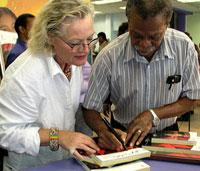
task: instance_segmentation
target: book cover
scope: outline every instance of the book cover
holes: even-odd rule
[[[148,157],[150,157],[151,152],[147,150],[142,148],[134,148],[124,151],[119,151],[115,152],[111,151],[101,150],[96,154],[89,154],[84,155],[84,161],[91,164],[96,164],[101,167],[107,167],[123,163],[125,163],[140,159]]]
[[[152,137],[151,142],[154,143],[162,143],[175,144],[192,145],[190,146],[196,145],[197,141],[197,132],[186,132],[170,131],[159,131],[161,132],[157,132],[153,134],[152,133]]]
[[[171,153],[166,152],[152,151],[151,154],[150,159],[156,160],[167,161],[174,162],[189,163],[200,164],[200,156],[198,155],[185,154]]]
[[[151,153],[150,159],[163,160],[180,162],[191,163],[200,163],[200,151],[194,150],[193,151],[193,147],[189,145],[169,144],[158,144],[152,143],[151,145],[147,145],[141,146],[144,148],[152,152]]]
[[[106,167],[95,166],[94,164],[89,163],[82,161],[79,160],[80,163],[81,161],[81,164],[86,171],[99,171],[97,170],[102,171],[100,170],[105,171],[129,171],[127,170],[136,171],[150,171],[150,166],[144,162],[140,160],[135,161],[127,163],[119,164],[114,166]]]
[[[194,150],[193,151],[192,146],[188,145],[171,144],[166,144],[162,143],[160,144],[156,143],[152,143],[150,146],[146,145],[147,146],[141,146],[144,148],[150,151],[158,151],[163,152],[174,153],[185,154],[189,154],[200,155],[200,151]]]

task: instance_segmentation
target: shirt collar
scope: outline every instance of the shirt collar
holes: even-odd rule
[[[54,57],[50,56],[51,57],[46,57],[47,64],[49,72],[52,78],[56,75],[59,74],[63,74],[64,76],[64,74],[59,65],[55,60]]]
[[[52,57],[46,57],[47,64],[49,72],[52,78],[58,74],[60,74],[64,76],[65,77],[64,73],[57,62],[55,61],[54,57],[50,56]],[[82,69],[81,65],[80,67],[76,67],[75,65],[71,65],[71,73],[73,76],[74,71],[75,72],[77,71],[75,70]]]

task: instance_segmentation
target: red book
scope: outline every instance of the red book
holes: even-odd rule
[[[159,131],[161,132],[157,132],[153,134],[152,133],[152,137],[151,142],[154,143],[159,143],[176,144],[189,145],[191,146],[196,145],[197,141],[197,132],[186,132],[170,131]]]
[[[171,161],[189,163],[196,163],[200,164],[200,151],[196,149],[192,146],[191,145],[177,144],[158,143],[150,143],[147,145],[141,146],[144,148],[152,152],[151,153],[150,159],[161,160]]]

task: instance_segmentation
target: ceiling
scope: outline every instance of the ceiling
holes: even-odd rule
[[[108,3],[110,4],[96,5],[94,3],[95,11],[102,12],[100,13],[99,14],[99,15],[104,14],[117,13],[121,13],[125,11],[124,9],[120,9],[120,7],[125,7],[126,5],[126,1],[128,0],[124,0],[120,2]],[[171,0],[173,7],[176,8],[186,11],[191,12],[200,12],[200,2],[190,3],[185,3],[179,2],[176,0]],[[99,0],[91,0],[91,2],[97,1]],[[97,14],[98,16],[98,13]]]

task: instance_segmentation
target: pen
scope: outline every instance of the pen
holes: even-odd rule
[[[109,130],[110,132],[114,134],[116,138],[120,141],[124,149],[127,150],[126,146],[125,146],[123,141],[120,137],[116,132],[114,129],[107,120],[107,119],[103,117],[102,119],[106,126]]]

